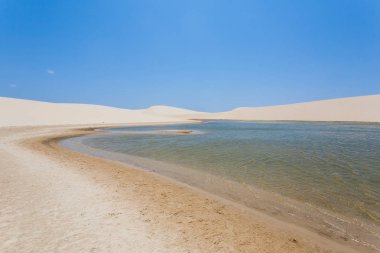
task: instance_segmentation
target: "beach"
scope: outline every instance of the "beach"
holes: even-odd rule
[[[63,138],[85,134],[94,134],[92,130],[78,130],[75,126],[53,127],[39,127],[1,128],[1,195],[0,203],[3,208],[1,214],[0,251],[5,252],[127,252],[325,252],[355,252],[355,250],[303,229],[274,219],[270,217],[168,179],[151,172],[147,172],[118,163],[77,153],[59,146],[56,142]]]

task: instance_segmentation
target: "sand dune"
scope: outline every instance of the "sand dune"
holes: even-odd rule
[[[27,100],[10,98],[0,98],[0,126],[22,126],[45,125],[88,124],[99,124],[173,122],[185,121],[191,119],[218,119],[241,120],[289,120],[312,121],[335,121],[380,122],[380,95],[366,96],[318,101],[288,105],[261,107],[245,107],[237,108],[231,111],[216,113],[203,113],[185,109],[167,106],[153,106],[147,109],[135,110],[123,109],[104,106],[84,104],[74,104],[52,103]]]
[[[10,98],[0,98],[0,126],[22,126],[45,125],[87,124],[105,124],[128,123],[166,122],[184,121],[183,119],[179,119],[170,116],[175,109],[170,109],[166,114],[164,110],[160,110],[160,115],[149,110],[134,110],[122,109],[104,106],[84,104],[74,104],[52,103],[27,100]]]
[[[258,107],[245,107],[237,108],[231,111],[219,113],[199,114],[187,115],[186,118],[209,119],[249,120],[288,120],[311,121],[343,121],[366,122],[380,122],[380,95],[371,95],[369,96],[365,96],[326,100],[278,106]]]

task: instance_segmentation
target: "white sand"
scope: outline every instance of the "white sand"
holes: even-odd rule
[[[155,110],[132,110],[116,108],[104,106],[83,104],[72,104],[52,103],[0,97],[0,126],[26,126],[49,125],[97,124],[135,123],[174,122],[185,120],[170,116],[176,110],[170,109],[166,114],[165,111],[159,111],[165,113],[161,115],[154,113]]]
[[[341,121],[364,122],[380,122],[380,95],[369,95],[371,96],[366,96],[347,98],[326,100],[288,105],[261,107],[245,107],[237,108],[231,111],[219,113],[187,115],[187,118],[210,119],[250,120],[286,120],[309,121]]]
[[[17,129],[0,129],[0,207],[0,252],[4,253],[19,252],[167,252],[168,248],[172,252],[185,252],[179,245],[171,245],[171,238],[176,238],[176,231],[167,231],[163,234],[154,234],[147,227],[139,212],[140,208],[137,202],[127,196],[120,196],[115,191],[115,187],[120,187],[116,181],[114,186],[95,180],[101,174],[91,165],[92,173],[87,176],[80,170],[87,166],[83,165],[73,170],[69,162],[56,162],[51,157],[34,152],[19,145],[18,141],[32,137],[49,134],[57,129],[35,129],[31,128]]]
[[[380,122],[380,95],[365,96],[337,99],[319,101],[279,106],[257,107],[245,107],[237,108],[231,111],[216,113],[204,113],[178,108],[167,106],[154,106],[147,109],[137,110],[122,109],[104,106],[83,104],[71,104],[51,103],[0,97],[0,126],[20,126],[86,124],[99,124],[173,122],[186,121],[190,119],[219,119],[242,120],[288,120],[311,121],[342,121],[365,122]]]

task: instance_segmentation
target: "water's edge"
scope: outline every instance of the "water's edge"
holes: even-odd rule
[[[333,239],[345,244],[354,244],[358,243],[363,246],[379,251],[376,245],[371,244],[380,238],[378,228],[369,224],[364,224],[357,220],[350,220],[343,216],[314,206],[307,203],[302,203],[279,194],[262,190],[250,185],[244,184],[231,180],[206,173],[187,168],[179,168],[179,166],[163,162],[140,157],[97,149],[83,144],[83,140],[93,138],[93,136],[82,136],[62,140],[59,143],[65,147],[81,153],[112,160],[118,161],[144,170],[151,171],[175,180],[206,191],[221,197],[244,205],[284,221],[299,225],[328,238]]]

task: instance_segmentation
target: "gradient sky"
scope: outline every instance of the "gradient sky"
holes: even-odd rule
[[[221,111],[240,106],[263,106],[380,93],[380,0],[264,0],[230,1],[219,0],[163,1],[61,0],[0,0],[0,96],[14,97],[56,102],[93,103],[129,108],[143,108],[153,105],[162,104],[206,111]]]

